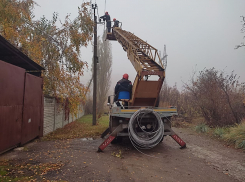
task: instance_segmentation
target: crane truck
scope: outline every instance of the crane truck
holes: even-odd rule
[[[109,144],[121,141],[123,137],[129,137],[134,146],[140,149],[148,149],[154,147],[163,140],[164,136],[170,135],[182,148],[186,148],[186,144],[171,128],[171,118],[173,115],[177,115],[177,108],[175,107],[162,108],[158,107],[159,101],[159,95],[165,76],[165,69],[163,63],[158,53],[158,50],[132,33],[124,30],[120,27],[113,27],[112,33],[107,33],[106,40],[117,41],[122,45],[123,50],[127,52],[127,56],[137,72],[132,89],[132,95],[130,99],[121,99],[122,102],[129,102],[127,107],[114,105],[111,96],[108,97],[108,106],[110,107],[109,126],[101,136],[103,139],[108,133],[109,135],[99,147],[97,151],[102,152]],[[150,80],[149,77],[155,77],[155,80]]]

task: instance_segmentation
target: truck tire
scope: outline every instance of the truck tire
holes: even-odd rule
[[[159,143],[161,143],[163,141],[164,137],[165,136],[163,136]]]

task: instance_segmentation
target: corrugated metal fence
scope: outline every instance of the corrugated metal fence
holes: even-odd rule
[[[82,105],[80,105],[78,109],[79,111],[77,115],[78,116],[72,116],[70,113],[69,116],[65,113],[65,107],[60,103],[58,103],[56,99],[51,97],[44,97],[44,122],[43,135],[46,135],[51,132],[56,130],[56,129],[64,127],[65,125],[74,121],[79,118],[81,118],[84,114]]]

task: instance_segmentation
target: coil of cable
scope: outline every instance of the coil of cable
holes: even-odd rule
[[[150,149],[156,146],[163,139],[164,133],[164,126],[161,118],[159,114],[151,109],[140,109],[134,113],[131,117],[129,122],[128,129],[129,137],[133,146],[137,148],[138,149]],[[146,131],[141,122],[143,118],[147,116],[151,115],[156,118],[154,120],[155,124],[152,130],[150,131]],[[137,125],[137,130],[136,128]]]

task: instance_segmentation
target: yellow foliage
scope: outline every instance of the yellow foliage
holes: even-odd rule
[[[80,78],[83,74],[83,68],[87,62],[83,62],[80,57],[80,50],[81,46],[87,46],[89,41],[92,39],[93,25],[92,19],[90,18],[89,3],[83,3],[78,11],[78,15],[74,20],[70,20],[68,15],[65,19],[63,24],[58,28],[56,24],[57,20],[57,16],[55,13],[52,20],[48,20],[44,17],[38,21],[33,21],[33,10],[36,3],[32,0],[21,1],[15,0],[0,0],[0,34],[8,40],[34,61],[44,67],[45,71],[43,72],[44,86],[44,94],[61,98],[61,100],[65,100],[65,98],[69,98],[70,108],[70,112],[76,114],[78,106],[81,102],[82,98],[84,98],[85,86],[80,83]]]

